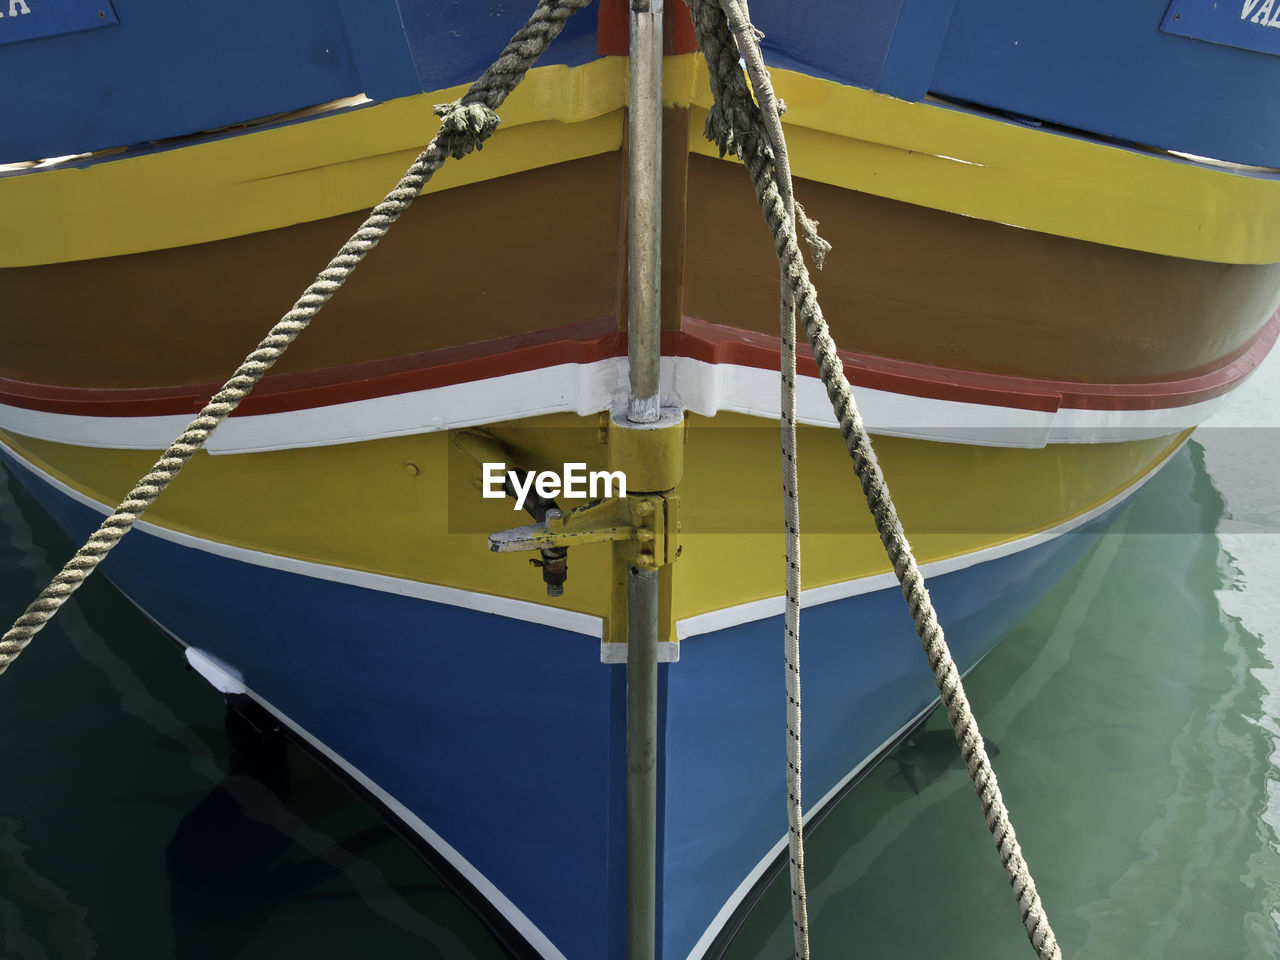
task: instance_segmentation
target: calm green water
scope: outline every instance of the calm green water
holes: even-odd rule
[[[1270,362],[1235,418],[1205,430],[1141,493],[1092,552],[970,676],[967,685],[985,734],[999,749],[996,768],[1027,856],[1068,958],[1280,958],[1280,675],[1272,665],[1280,658],[1280,511],[1275,490],[1280,451],[1272,424],[1280,397],[1280,364]],[[396,837],[303,756],[288,748],[289,785],[227,745],[220,700],[182,665],[175,648],[104,581],[88,585],[0,682],[0,958],[65,958],[490,957],[502,955],[477,923]],[[815,957],[1032,957],[970,786],[936,715],[921,738],[872,772],[813,833],[808,846],[811,923]],[[0,619],[12,620],[72,546],[7,477],[0,484]],[[791,956],[786,885],[775,885],[734,943],[733,958]]]

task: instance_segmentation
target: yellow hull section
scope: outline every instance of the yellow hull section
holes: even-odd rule
[[[784,99],[795,175],[915,204],[1057,235],[1171,256],[1226,263],[1280,262],[1280,181],[1039,130],[930,103],[912,103],[790,71],[774,70],[776,90]],[[143,155],[0,177],[0,221],[11,227],[0,238],[0,268],[90,259],[205,242],[330,217],[370,207],[384,195],[438,126],[431,107],[457,98],[466,88],[458,87]],[[502,108],[503,126],[481,153],[443,169],[426,189],[432,192],[621,148],[628,83],[624,58],[603,58],[578,67],[551,66],[534,69]],[[702,138],[702,122],[711,101],[704,63],[693,54],[667,58],[664,94],[670,106],[690,106],[690,150],[711,156],[716,149]]]
[[[493,554],[487,547],[487,533],[531,522],[507,500],[482,499],[478,487],[480,469],[452,445],[448,433],[437,433],[338,445],[219,457],[201,452],[145,518],[175,532],[276,555],[555,606],[604,617],[609,609],[610,549],[607,543],[573,547],[564,597],[550,601],[528,554]],[[884,437],[876,438],[878,454],[920,563],[969,555],[1054,528],[1121,495],[1176,450],[1184,435],[1124,443],[1065,445],[1026,449],[963,445]],[[673,615],[678,620],[782,594],[783,554],[776,422],[723,413],[713,419],[689,415],[683,479],[679,486],[682,554],[674,566]],[[884,573],[889,569],[838,432],[817,427],[800,427],[800,477],[806,589]],[[154,461],[155,452],[81,447],[3,434],[4,443],[30,463],[100,504],[115,505]],[[604,470],[607,458],[599,418],[557,414],[486,428],[529,468],[559,471],[566,461]]]

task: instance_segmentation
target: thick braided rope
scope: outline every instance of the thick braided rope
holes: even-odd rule
[[[802,709],[800,655],[800,597],[802,578],[796,427],[796,312],[791,286],[785,274],[780,274],[781,460],[785,554],[784,662],[787,701],[786,716],[788,847],[794,954],[797,960],[810,960],[803,828],[802,775]],[[788,155],[781,127],[779,106],[768,82],[767,72],[746,7],[735,0],[720,0],[754,89],[762,117],[777,186],[787,213],[794,219],[795,204]]]
[[[905,597],[1001,861],[1014,891],[1030,943],[1042,960],[1060,960],[1061,953],[1019,845],[959,675],[872,448],[799,249],[794,221],[789,215],[759,144],[765,139],[758,108],[752,103],[724,15],[715,0],[690,0],[700,44],[708,63],[715,102],[707,121],[707,135],[725,150],[739,152],[749,173],[807,335],[870,510]]]
[[[435,107],[442,120],[441,129],[386,196],[230,378],[0,640],[0,674],[5,670],[91,573],[286,350],[415,199],[431,177],[450,156],[460,159],[481,146],[499,124],[495,111],[562,29],[567,18],[591,0],[541,0],[526,24],[513,37],[499,57],[456,103]]]

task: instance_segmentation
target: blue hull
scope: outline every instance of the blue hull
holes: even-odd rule
[[[1167,0],[1084,0],[1072,4],[1010,3],[1005,0],[892,0],[885,2],[826,0],[801,5],[757,0],[751,4],[753,19],[766,35],[762,45],[770,62],[916,102],[928,94],[1116,140],[1243,164],[1280,168],[1280,113],[1268,103],[1280,82],[1280,21],[1269,26],[1240,16],[1250,2],[1216,3],[1211,0],[1176,0],[1173,10]]]
[[[371,792],[456,867],[534,946],[554,957],[624,958],[625,671],[599,662],[598,645],[587,636],[219,557],[138,529],[112,554],[106,569],[120,588],[171,633],[235,669],[253,695]],[[660,957],[683,958],[710,942],[718,913],[724,921],[768,862],[785,831],[781,617],[773,617],[685,640],[678,663],[660,666]],[[895,588],[807,608],[803,618],[805,793],[811,807],[839,786],[932,704],[936,692],[901,598]],[[1092,544],[1111,515],[1029,550],[937,577],[930,586],[959,664],[971,667]],[[8,457],[17,476],[72,537],[85,537],[101,517]]]
[[[1015,4],[992,0],[814,0],[808,3],[754,0],[751,14],[766,35],[764,50],[771,63],[917,102],[930,94],[1122,141],[1244,164],[1280,168],[1280,114],[1271,105],[1280,82],[1280,11],[1264,0],[1217,4],[1207,0],[1148,0]],[[19,17],[0,15],[0,87],[9,92],[0,126],[0,164],[128,146],[151,149],[151,142],[213,130],[362,94],[377,102],[470,82],[488,66],[533,9],[535,0],[284,0],[227,8],[153,0],[114,0],[114,16],[99,19],[112,5],[64,0],[65,15],[45,1]],[[577,65],[597,58],[598,3],[574,15],[542,62]]]

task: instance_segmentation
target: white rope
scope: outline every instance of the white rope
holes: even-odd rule
[[[721,6],[713,0],[689,0],[699,43],[708,64],[714,103],[707,117],[707,134],[724,152],[733,151],[744,161],[772,235],[779,261],[807,335],[870,510],[905,597],[994,842],[1016,897],[1030,943],[1042,960],[1060,960],[1061,952],[1019,845],[959,675],[871,445],[799,249],[795,221],[788,211],[775,178],[774,158],[760,108],[750,97],[738,58],[748,56],[734,41]],[[753,30],[739,35],[758,51],[758,38]],[[741,8],[745,25],[746,0],[728,0]]]
[[[802,731],[800,645],[799,641],[802,574],[796,431],[796,320],[793,292],[785,275],[780,273],[780,305],[781,455],[785,549],[784,658],[785,662],[788,849],[794,951],[796,960],[809,960],[808,922],[803,833],[802,772]],[[753,85],[773,157],[774,176],[787,213],[794,218],[795,205],[788,156],[780,120],[780,112],[745,4],[732,0],[720,0]]]

